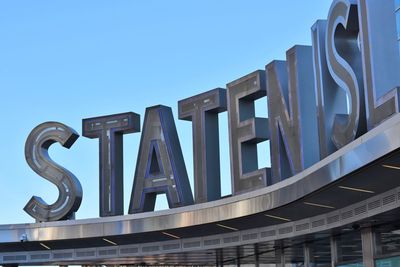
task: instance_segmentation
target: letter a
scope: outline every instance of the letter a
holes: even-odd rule
[[[171,108],[162,105],[147,108],[146,111],[137,162],[129,210],[129,214],[144,212],[154,210],[156,198],[157,194],[164,193],[166,194],[169,206],[171,208],[193,204],[193,198],[182,153],[174,121]]]

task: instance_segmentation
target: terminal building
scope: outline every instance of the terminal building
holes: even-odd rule
[[[267,181],[267,186],[244,191],[225,198],[154,212],[146,212],[79,220],[40,221],[36,223],[0,225],[0,265],[7,266],[30,265],[79,265],[188,266],[246,266],[285,267],[400,267],[400,111],[398,105],[395,112],[383,118],[339,148],[325,154],[304,169],[279,181]],[[377,4],[392,8],[390,14],[378,14],[388,23],[392,22],[394,31],[397,23],[397,41],[400,41],[400,0],[335,0],[332,5],[338,8],[339,12],[348,6],[347,20],[355,8],[371,7]],[[313,27],[313,49],[321,44],[316,29],[325,22],[317,22]],[[378,44],[371,49],[386,47],[390,40],[375,40]],[[316,57],[314,53],[314,76],[318,75]],[[335,16],[332,7],[329,16]],[[392,97],[398,101],[398,93]],[[396,61],[400,61],[398,52]],[[289,166],[292,159],[288,157]],[[338,18],[339,24],[344,22]]]

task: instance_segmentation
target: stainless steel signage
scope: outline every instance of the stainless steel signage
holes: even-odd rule
[[[101,217],[118,215],[123,215],[123,160],[123,134],[138,132],[140,131],[140,115],[130,112],[129,113],[119,114],[94,118],[84,119],[82,123],[82,128],[83,136],[90,138],[99,138],[99,157],[100,167],[99,171],[100,181],[99,180],[100,188],[99,192],[100,214]]]
[[[82,189],[79,180],[70,172],[51,160],[48,153],[48,149],[53,143],[57,142],[66,148],[70,148],[79,136],[73,129],[63,124],[56,122],[46,122],[35,127],[29,135],[26,142],[25,149],[26,160],[31,168],[42,177],[56,185],[59,191],[59,196],[55,203],[49,205],[39,197],[34,196],[26,205],[24,209],[27,213],[39,221],[53,221],[73,218],[74,212],[78,210],[82,199]]]
[[[194,179],[194,199],[191,191],[171,108],[163,106],[155,106],[146,109],[145,117],[133,185],[129,213],[134,213],[154,210],[155,197],[159,193],[166,193],[170,208],[220,199],[220,178],[218,113],[226,111],[228,116],[232,189],[234,195],[271,185],[298,173],[343,147],[395,114],[399,112],[400,61],[393,0],[335,0],[332,4],[327,19],[317,21],[311,28],[312,46],[295,46],[287,51],[286,61],[273,61],[266,66],[266,70],[258,70],[227,84],[227,89],[218,88],[183,100],[178,102],[179,119],[192,121],[193,135]],[[33,197],[24,209],[38,221],[52,221],[73,218],[73,213],[78,210],[82,196],[80,184],[73,174],[50,160],[46,149],[56,141],[69,148],[78,137],[77,133],[67,126],[56,122],[49,122],[37,126],[27,138],[25,153],[29,166],[41,176],[55,184],[61,193],[54,204],[48,205],[38,197]],[[100,154],[100,216],[123,215],[122,152],[122,136],[126,133],[140,132],[140,119],[138,114],[130,112],[83,120],[83,136],[90,138],[99,138]],[[271,169],[257,167],[257,143],[270,139]],[[268,118],[255,118],[254,101],[267,95],[268,103]]]
[[[146,109],[143,131],[140,143],[139,153],[137,161],[134,182],[129,210],[129,214],[148,211],[153,211],[155,206],[156,196],[159,193],[165,193],[167,197],[168,203],[170,208],[193,204],[193,198],[183,157],[173,117],[171,108],[164,106],[154,106]]]

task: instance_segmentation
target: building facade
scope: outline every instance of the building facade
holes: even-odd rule
[[[12,225],[0,225],[0,264],[4,266],[31,265],[90,265],[221,266],[247,266],[362,267],[400,267],[400,259],[400,115],[397,109],[395,113],[336,151],[324,157],[318,162],[288,178],[268,186],[221,199],[162,211],[80,220],[70,220]],[[396,0],[394,5],[398,32],[397,39],[400,43],[400,0]]]

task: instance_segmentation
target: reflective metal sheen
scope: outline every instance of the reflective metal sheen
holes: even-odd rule
[[[269,182],[270,170],[266,168],[258,169],[257,152],[257,143],[264,141],[269,139],[269,134],[268,119],[264,118],[255,118],[255,112],[254,101],[266,95],[265,78],[265,72],[258,70],[232,82],[227,84],[228,122],[229,126],[230,154],[230,160],[232,183],[232,194],[237,194],[266,186]]]
[[[194,179],[195,203],[207,202],[221,198],[220,171],[220,160],[218,114],[222,112],[226,111],[226,89],[218,88],[183,100],[178,102],[179,119],[192,121],[193,147]]]
[[[271,154],[272,176],[273,184],[302,171],[305,168],[310,166],[319,160],[318,144],[315,142],[318,138],[314,88],[313,75],[312,48],[309,46],[295,46],[287,52],[287,61],[273,61],[266,66],[269,122],[271,139],[270,148]]]
[[[140,131],[140,115],[132,112],[127,113],[117,114],[105,116],[83,119],[82,122],[82,135],[89,138],[99,138],[99,201],[100,205],[99,210],[100,217],[120,215],[124,215],[123,200],[123,134],[138,132]]]
[[[188,227],[205,224],[213,224],[262,212],[267,213],[273,209],[277,209],[302,198],[330,184],[388,154],[400,149],[400,138],[398,138],[400,130],[400,115],[395,115],[367,133],[363,137],[356,140],[312,166],[298,174],[279,183],[250,192],[231,197],[209,202],[167,210],[137,214],[79,220],[25,224],[0,225],[0,243],[20,242],[21,235],[26,234],[28,241],[54,241],[58,240],[115,236],[138,233],[142,234]]]
[[[154,209],[157,194],[165,192],[170,208],[178,207],[193,204],[193,198],[182,153],[177,133],[171,108],[160,105],[147,108],[145,114],[143,130],[141,138],[135,173],[129,210],[129,214],[155,210]]]
[[[321,159],[326,157],[336,151],[337,149],[332,139],[334,121],[336,114],[347,114],[347,106],[346,93],[340,89],[330,74],[327,64],[326,55],[326,47],[325,43],[326,39],[326,20],[318,20],[312,27],[312,40],[314,67],[314,73],[317,109],[318,130],[319,142],[319,151]]]
[[[349,106],[348,114],[337,114],[334,120],[332,140],[337,148],[341,148],[359,136],[366,132],[365,110],[363,84],[362,67],[361,53],[359,48],[358,39],[359,32],[357,6],[357,0],[334,0],[328,13],[326,36],[326,56],[328,69],[334,80],[347,94]]]
[[[399,111],[400,61],[396,27],[395,8],[395,4],[393,0],[358,0],[358,12],[360,28],[360,36],[362,55],[363,74],[365,90],[365,99],[367,108],[366,112],[368,125],[368,129],[373,128],[385,119]]]
[[[51,145],[57,142],[66,148],[70,148],[79,136],[73,129],[59,122],[46,122],[39,125],[32,130],[27,139],[25,146],[25,157],[28,164],[37,174],[57,186],[59,193],[57,200],[52,204],[47,204],[44,200],[37,196],[33,196],[23,209],[39,222],[44,222],[62,220],[70,218],[78,209],[81,203],[82,197],[82,190],[80,182],[71,172],[54,162],[48,154],[48,150]]]

